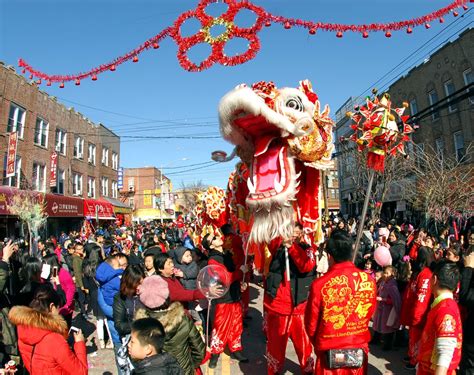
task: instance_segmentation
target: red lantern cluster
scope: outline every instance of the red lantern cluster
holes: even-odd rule
[[[254,5],[249,1],[221,0],[228,5],[228,10],[218,17],[212,17],[205,12],[207,6],[220,0],[201,0],[196,8],[183,13],[178,17],[172,26],[168,27],[133,50],[122,56],[118,57],[111,62],[101,65],[83,73],[68,75],[50,75],[35,69],[22,59],[19,59],[19,65],[22,69],[23,74],[30,73],[30,80],[35,78],[38,85],[44,80],[49,87],[53,82],[60,83],[59,87],[64,88],[64,82],[74,81],[76,85],[80,85],[80,81],[87,78],[96,81],[98,74],[108,71],[115,71],[119,65],[130,60],[135,63],[139,61],[138,55],[148,49],[158,49],[162,40],[167,37],[173,38],[179,47],[177,55],[180,65],[186,70],[195,72],[204,70],[217,63],[227,66],[238,65],[254,58],[260,49],[260,42],[257,36],[263,26],[268,27],[275,23],[281,24],[286,30],[295,27],[303,27],[312,35],[316,34],[318,30],[336,33],[336,37],[342,38],[345,32],[353,32],[360,33],[363,38],[368,38],[370,32],[383,32],[388,39],[392,36],[392,32],[405,29],[408,34],[412,33],[414,27],[425,25],[426,30],[431,27],[430,22],[437,20],[443,24],[445,15],[452,13],[456,18],[459,14],[457,8],[468,9],[467,0],[455,0],[445,7],[423,16],[408,20],[388,23],[373,23],[360,25],[316,22],[288,18],[271,14],[261,7]],[[188,56],[188,50],[200,43],[207,43],[211,46],[212,52],[205,60],[198,64],[191,61]],[[248,51],[234,56],[225,55],[224,48],[227,42],[234,38],[242,38],[248,40]],[[234,22],[235,17],[242,8],[257,14],[256,22],[251,27],[245,28],[238,27]],[[187,37],[181,35],[181,27],[185,21],[192,18],[200,21],[201,29],[194,35]],[[217,37],[212,37],[209,30],[216,25],[225,26],[225,32]]]

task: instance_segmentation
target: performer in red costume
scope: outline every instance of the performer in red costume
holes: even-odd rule
[[[309,288],[316,275],[316,263],[314,251],[310,246],[302,242],[303,229],[300,224],[296,224],[293,238],[284,242],[273,256],[265,282],[264,307],[265,308],[264,321],[267,337],[267,373],[271,375],[279,373],[283,367],[288,339],[291,338],[300,363],[301,373],[306,374],[312,374],[314,370],[314,361],[312,357],[312,345],[304,327],[304,315]],[[288,249],[288,260],[290,272],[290,282],[287,277],[285,248]]]
[[[454,375],[461,360],[462,330],[460,314],[458,306],[453,297],[453,292],[457,288],[459,281],[459,270],[456,264],[441,259],[434,267],[432,282],[432,289],[434,300],[431,306],[420,342],[418,357],[418,363],[417,375],[430,375],[441,374]]]
[[[228,292],[221,298],[214,300],[215,308],[214,324],[210,346],[211,352],[211,356],[208,367],[212,369],[216,367],[220,355],[228,345],[232,357],[240,362],[248,362],[248,360],[242,353],[241,337],[243,330],[243,325],[242,306],[240,302],[241,294],[241,288],[245,289],[246,285],[241,285],[243,278],[243,272],[246,272],[246,267],[242,265],[240,269],[236,269],[230,252],[224,252],[223,247],[223,236],[218,230],[216,234],[207,234],[202,241],[202,245],[209,253],[208,265],[219,265],[223,272],[227,272],[231,284]]]
[[[344,231],[338,230],[333,232],[327,243],[327,251],[330,256],[330,266],[327,273],[312,283],[305,313],[305,324],[306,330],[314,346],[317,359],[314,373],[318,375],[326,375],[331,374],[344,375],[348,374],[355,375],[367,374],[370,334],[368,326],[376,306],[376,288],[375,281],[365,272],[355,267],[351,261],[352,257],[352,246],[353,242],[349,234]],[[357,356],[353,356],[354,352],[347,349],[357,349]],[[351,358],[358,358],[355,362],[351,362]],[[354,366],[357,361],[357,368],[348,368]]]
[[[408,363],[406,366],[407,369],[415,369],[417,361],[419,343],[429,308],[431,293],[431,280],[432,273],[429,267],[434,259],[434,256],[431,250],[425,247],[421,247],[417,253],[417,260],[413,262],[412,269],[413,273],[402,303],[402,312],[400,322],[403,325],[409,327]]]

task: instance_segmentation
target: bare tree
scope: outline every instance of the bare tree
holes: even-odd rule
[[[407,178],[410,172],[409,166],[406,162],[406,158],[398,154],[395,156],[388,155],[385,159],[385,167],[383,172],[375,172],[375,178],[370,195],[372,209],[370,211],[370,222],[374,223],[380,218],[382,206],[392,186],[399,185],[402,191],[406,191],[406,186],[409,185]],[[350,170],[349,175],[355,189],[355,199],[362,204],[366,196],[370,169],[367,166],[367,148],[359,152],[353,142],[345,141],[340,144],[340,156],[343,158],[342,163],[347,165]]]
[[[426,221],[433,220],[438,223],[446,225],[451,217],[469,218],[473,215],[474,203],[474,142],[471,142],[462,154],[449,156],[436,151],[429,145],[425,148],[416,147],[416,157],[411,160],[409,164],[410,171],[413,176],[412,182],[411,195],[407,197],[417,210],[424,212]]]
[[[178,190],[179,200],[179,207],[185,215],[192,214],[199,200],[199,194],[207,189],[207,185],[206,185],[201,181],[197,181],[190,184],[186,184],[182,183],[179,192]]]
[[[30,194],[22,192],[17,192],[7,204],[8,210],[14,215],[18,216],[20,220],[26,224],[29,232],[30,253],[34,255],[36,254],[36,244],[38,233],[42,226],[46,224],[47,218],[45,204],[42,195],[34,196]]]

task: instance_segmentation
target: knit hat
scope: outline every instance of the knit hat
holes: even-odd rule
[[[169,290],[167,282],[160,276],[154,275],[145,278],[142,284],[140,285],[138,293],[140,301],[145,306],[150,309],[156,309],[162,306],[167,300],[169,296]]]

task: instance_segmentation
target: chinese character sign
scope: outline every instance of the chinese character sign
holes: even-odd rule
[[[12,132],[9,136],[8,149],[7,154],[6,177],[14,177],[16,172],[16,158],[18,139],[18,133],[16,132]]]
[[[58,160],[58,156],[57,152],[54,151],[51,155],[50,166],[50,187],[55,187],[57,183],[57,172]]]
[[[118,169],[117,186],[119,190],[123,189],[123,167],[121,167]]]

